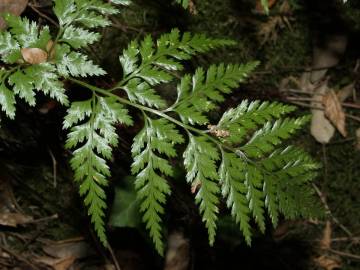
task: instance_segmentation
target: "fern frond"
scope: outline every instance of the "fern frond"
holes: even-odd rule
[[[310,217],[318,216],[320,212],[313,210],[321,208],[313,207],[319,204],[314,200],[313,189],[307,184],[316,177],[319,165],[302,150],[292,146],[281,149],[275,150],[271,155],[260,162],[259,165],[264,167],[269,172],[264,181],[264,194],[266,197],[266,206],[274,224],[277,224],[279,213],[283,214],[288,218],[293,218],[300,216],[307,218]]]
[[[226,66],[222,64],[212,66],[205,72],[202,68],[198,68],[193,76],[186,75],[182,78],[180,83],[177,88],[178,94],[177,102],[172,106],[172,110],[178,113],[183,122],[194,124],[206,124],[208,121],[204,114],[214,108],[216,103],[224,101],[224,94],[231,93],[232,89],[238,87],[240,84],[258,64],[257,62],[253,62],[243,65],[233,65],[231,64]]]
[[[7,88],[4,84],[0,82],[0,104],[2,109],[10,119],[14,119],[15,117],[15,110],[16,112],[15,103],[16,103],[14,93]]]
[[[214,244],[216,232],[216,224],[219,208],[218,210],[219,197],[218,199],[219,187],[217,182],[219,179],[216,163],[219,159],[218,149],[210,142],[206,138],[202,136],[197,137],[189,134],[189,143],[183,155],[184,159],[184,163],[187,173],[186,177],[187,182],[191,184],[193,188],[199,187],[195,197],[196,203],[199,204],[200,212],[202,216],[209,235],[209,241],[211,245]]]
[[[80,24],[89,29],[99,27],[104,27],[112,24],[106,16],[118,13],[118,10],[109,3],[105,3],[100,0],[55,0],[54,12],[58,18],[61,27],[65,28],[71,24],[75,23]]]
[[[3,62],[11,64],[16,62],[21,56],[20,50],[20,46],[19,44],[12,35],[8,32],[2,32],[1,30],[0,35],[0,53],[1,59]]]
[[[280,144],[284,140],[289,138],[290,136],[303,127],[303,125],[309,121],[309,116],[293,119],[287,118],[282,120],[278,120],[273,123],[268,121],[260,130],[256,131],[250,140],[243,146],[240,149],[245,152],[247,156],[252,157],[260,157],[274,150],[276,146]]]
[[[231,209],[231,214],[235,220],[240,225],[240,229],[244,236],[247,243],[250,245],[252,236],[250,222],[250,212],[247,195],[248,190],[245,184],[246,163],[233,153],[223,152],[222,157],[222,162],[219,169],[220,182],[222,194],[225,199],[227,203],[227,207]]]
[[[65,130],[71,128],[66,143],[66,147],[70,149],[77,147],[70,162],[71,166],[75,173],[74,177],[76,182],[80,183],[80,195],[85,197],[84,202],[88,209],[88,213],[95,228],[96,233],[103,244],[107,246],[107,241],[105,233],[104,212],[106,205],[105,201],[106,195],[103,188],[108,184],[107,178],[110,177],[110,169],[106,163],[106,159],[110,159],[112,155],[112,148],[118,145],[118,137],[114,125],[120,123],[131,125],[132,121],[126,109],[112,98],[102,98],[94,96],[89,100],[78,102],[74,102],[68,110],[63,125]]]
[[[36,90],[40,91],[49,96],[58,100],[61,104],[66,105],[69,103],[68,98],[65,93],[65,90],[63,86],[63,83],[59,81],[59,77],[56,69],[53,64],[47,63],[44,63],[36,65],[32,65],[25,69],[24,72],[28,77],[32,78],[33,86]]]
[[[57,57],[56,55],[57,60],[56,67],[59,74],[64,77],[68,77],[70,76],[77,77],[98,76],[107,74],[103,69],[96,65],[90,60],[87,57],[87,56],[78,52],[70,51],[70,49],[66,44],[61,46],[57,46],[58,50]]]
[[[36,102],[35,97],[35,93],[33,83],[33,78],[29,76],[21,70],[18,70],[8,77],[8,81],[9,83],[13,88],[14,93],[24,100],[31,106],[35,106]]]
[[[71,26],[66,27],[62,36],[59,40],[59,42],[63,42],[68,44],[73,47],[73,48],[78,49],[85,47],[92,44],[100,39],[100,34],[98,33],[92,32],[82,28],[69,25]]]
[[[272,102],[266,101],[262,102],[257,100],[250,102],[248,100],[244,100],[235,108],[230,109],[224,113],[217,125],[218,130],[225,130],[229,131],[229,136],[224,140],[232,144],[237,144],[241,143],[247,134],[252,131],[265,124],[265,123],[274,119],[277,119],[297,109],[293,106],[276,102]]]
[[[5,14],[4,18],[8,26],[9,31],[15,38],[19,44],[23,48],[38,48],[45,49],[48,42],[51,38],[50,31],[48,26],[43,27],[40,31],[38,26],[36,22],[30,21],[26,18],[22,18],[9,14]]]
[[[135,185],[138,192],[138,197],[142,202],[140,208],[143,213],[144,211],[143,219],[158,252],[163,255],[163,245],[161,231],[161,216],[164,211],[164,205],[167,197],[171,192],[165,177],[173,175],[173,170],[168,160],[161,157],[163,155],[169,158],[176,156],[174,144],[183,143],[184,139],[178,132],[173,124],[164,119],[154,120],[146,117],[146,121],[145,126],[141,132],[135,137],[132,147],[132,153],[134,160],[132,167],[132,173],[137,175]]]
[[[123,73],[124,77],[123,81],[118,84],[119,88],[125,89],[134,101],[137,99],[142,100],[141,104],[156,105],[149,100],[148,93],[151,93],[152,99],[162,100],[151,87],[163,83],[169,82],[173,79],[173,75],[168,71],[176,71],[184,69],[179,60],[185,60],[198,53],[206,52],[212,49],[228,45],[232,45],[233,41],[218,39],[211,39],[197,34],[192,36],[188,33],[182,34],[176,29],[167,34],[165,34],[158,39],[156,45],[150,35],[146,36],[144,40],[139,43],[134,41],[130,43],[127,49],[123,51],[123,55],[119,58],[123,69]],[[137,93],[133,93],[137,89],[136,85],[140,85],[148,91],[137,91]],[[124,81],[128,83],[123,84]],[[136,80],[133,78],[139,78]]]

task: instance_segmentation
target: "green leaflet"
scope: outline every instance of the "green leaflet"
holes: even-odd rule
[[[183,67],[180,61],[185,60],[198,53],[203,53],[213,49],[225,46],[232,45],[233,41],[218,39],[212,39],[208,38],[203,35],[191,35],[188,33],[181,34],[176,28],[171,33],[162,35],[155,43],[149,35],[139,43],[134,41],[130,43],[127,49],[123,51],[123,55],[119,59],[123,69],[124,81],[128,82],[124,85],[120,81],[118,87],[126,90],[131,100],[159,108],[161,108],[165,103],[155,91],[149,89],[159,84],[169,82],[173,80],[173,75],[168,71],[180,71]],[[138,87],[148,89],[138,91]],[[138,80],[132,80],[135,76]]]
[[[177,156],[173,144],[183,143],[184,139],[178,132],[173,124],[164,119],[158,119],[154,120],[146,117],[146,121],[145,126],[135,138],[132,147],[132,153],[134,160],[132,167],[132,173],[136,175],[135,187],[138,193],[138,197],[141,201],[140,210],[144,213],[143,220],[146,224],[146,228],[150,231],[150,235],[155,245],[156,250],[162,255],[164,251],[161,232],[161,216],[164,211],[164,205],[166,201],[166,197],[171,193],[169,186],[164,176],[172,176],[173,171],[167,159],[160,157],[163,155],[169,158]]]
[[[267,122],[278,118],[295,110],[294,106],[283,104],[276,102],[271,102],[267,101],[263,102],[259,101],[254,101],[250,102],[247,100],[243,100],[236,108],[232,108],[225,112],[216,127],[221,130],[228,130],[231,135],[224,140],[232,144],[238,144],[242,142],[247,133],[257,129],[258,127],[263,125]]]
[[[110,25],[110,22],[106,16],[118,13],[118,10],[109,4],[99,0],[55,0],[54,11],[59,20],[59,22],[62,27],[66,27],[73,23],[77,23],[89,28],[104,27]]]
[[[132,2],[131,0],[111,0],[112,3],[126,6],[130,5]]]
[[[221,184],[221,191],[223,196],[226,200],[227,206],[231,210],[231,214],[239,225],[247,243],[250,244],[251,242],[251,233],[250,218],[249,214],[250,212],[247,195],[247,188],[245,184],[246,163],[238,157],[233,153],[230,153],[222,152],[222,161],[219,169],[219,173]]]
[[[8,89],[3,83],[0,83],[0,104],[2,109],[10,119],[14,119],[15,117],[15,110],[16,112],[15,103],[15,98],[13,92]]]
[[[45,49],[46,45],[51,38],[49,28],[46,26],[39,31],[39,29],[36,23],[30,21],[26,18],[22,18],[12,15],[8,14],[4,17],[10,32],[15,38],[19,44],[23,48],[38,48]]]
[[[182,78],[180,83],[177,88],[178,93],[178,97],[171,109],[179,114],[183,122],[193,124],[205,124],[209,121],[204,114],[214,108],[216,103],[224,101],[224,94],[230,94],[233,88],[237,88],[240,84],[258,64],[256,61],[245,65],[227,65],[221,64],[217,66],[213,65],[205,72],[202,68],[198,68],[193,76],[186,75]]]
[[[47,95],[58,100],[62,104],[67,105],[69,102],[67,97],[65,94],[65,89],[63,88],[63,84],[59,81],[59,77],[56,73],[56,68],[52,65],[48,63],[43,63],[45,64],[33,65],[29,67],[24,70],[25,74],[31,78],[33,78],[33,84],[35,89],[42,92]]]
[[[79,102],[74,102],[68,110],[63,125],[65,129],[71,128],[66,143],[66,147],[70,149],[77,147],[70,162],[75,174],[75,181],[80,184],[80,195],[84,196],[84,200],[96,232],[103,244],[107,246],[107,241],[105,233],[104,215],[106,195],[103,188],[108,185],[108,177],[110,177],[110,170],[106,162],[112,155],[112,147],[116,147],[118,143],[118,137],[114,125],[119,123],[131,125],[132,121],[124,107],[111,98],[99,98],[94,96],[92,99]]]
[[[60,40],[58,41],[63,42],[68,44],[71,46],[76,49],[82,48],[92,44],[100,39],[100,34],[98,33],[92,32],[82,28],[70,25],[69,27],[65,28],[64,32]]]
[[[281,144],[283,140],[288,139],[293,133],[302,128],[304,124],[308,122],[311,119],[307,116],[295,119],[287,118],[282,120],[278,120],[273,123],[268,121],[262,128],[255,132],[253,136],[241,149],[250,157],[260,157],[267,153],[273,151],[277,145]]]
[[[111,213],[109,220],[109,225],[117,227],[127,227],[140,228],[141,220],[140,205],[140,201],[137,197],[137,193],[133,184],[135,179],[131,176],[122,180],[122,185],[115,188],[115,196]]]
[[[29,76],[21,70],[19,70],[9,76],[8,82],[13,88],[14,93],[18,95],[19,97],[23,99],[31,106],[35,106],[36,102],[35,98],[35,94],[33,82],[33,78]]]
[[[182,7],[186,9],[187,7],[188,9],[189,4],[189,0],[175,0],[178,4],[182,5]]]
[[[59,74],[64,77],[68,77],[70,76],[77,77],[98,76],[107,74],[103,69],[96,65],[90,60],[88,60],[87,56],[77,52],[71,51],[73,52],[65,53],[63,54],[60,61],[57,62],[56,67]]]
[[[200,186],[195,198],[199,205],[203,220],[208,230],[209,236],[209,241],[211,245],[215,242],[216,224],[217,219],[219,198],[218,199],[219,187],[217,183],[219,177],[217,171],[216,163],[219,158],[218,149],[204,137],[197,137],[190,135],[190,141],[183,155],[184,159],[184,165],[187,171],[186,180],[194,187]]]
[[[20,46],[18,43],[12,36],[9,32],[0,32],[0,50],[1,60],[6,63],[15,63],[20,57]]]

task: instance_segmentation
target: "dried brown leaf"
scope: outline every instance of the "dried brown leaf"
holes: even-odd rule
[[[42,263],[51,267],[55,270],[67,270],[72,266],[76,259],[76,257],[74,256],[68,256],[70,257],[61,258],[43,257],[37,258],[36,261],[40,263]]]
[[[332,230],[330,221],[327,221],[325,227],[323,231],[323,236],[320,242],[320,247],[323,249],[330,249],[331,247],[331,240]]]
[[[0,213],[0,225],[12,227],[16,227],[19,225],[27,223],[33,220],[34,219],[30,216],[24,215],[20,213]]]
[[[356,150],[360,151],[360,128],[358,128],[355,133],[356,137]]]
[[[346,117],[341,104],[338,97],[334,91],[330,90],[323,98],[323,104],[325,108],[325,114],[327,118],[331,121],[341,134],[345,137],[347,136],[346,126],[345,121]]]
[[[91,255],[91,250],[89,245],[84,241],[74,241],[76,242],[65,243],[55,244],[44,246],[43,249],[45,253],[53,257],[62,258],[73,256],[78,259],[87,257],[87,256]]]
[[[25,9],[28,3],[28,0],[0,0],[0,14],[5,13],[10,13],[16,16],[19,16]],[[4,29],[6,26],[6,24],[3,18],[0,15],[0,30]]]
[[[23,58],[27,63],[34,64],[39,64],[43,63],[47,61],[48,56],[47,52],[39,48],[24,48],[20,50]]]
[[[326,270],[328,270],[339,269],[341,266],[341,260],[337,257],[332,257],[324,255],[321,256],[316,258],[315,257],[314,261],[318,266]]]

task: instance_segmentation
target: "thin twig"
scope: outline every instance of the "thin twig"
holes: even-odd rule
[[[329,251],[340,256],[341,256],[354,259],[359,260],[360,260],[360,255],[356,255],[351,253],[344,252],[332,249],[329,249]]]
[[[324,111],[324,108],[320,107],[312,106],[306,103],[293,101],[289,101],[289,103],[303,107],[309,108],[311,109]],[[350,114],[345,114],[345,116],[349,118],[358,122],[360,122],[360,117],[355,116]]]
[[[48,151],[52,160],[53,174],[53,187],[56,188],[57,186],[57,162],[53,153],[49,147],[48,150]]]
[[[16,252],[9,249],[5,247],[1,246],[0,245],[0,249],[1,249],[7,253],[14,257],[18,260],[23,262],[29,266],[33,269],[38,270],[40,270],[40,268],[35,265],[22,256],[16,253]]]
[[[47,15],[40,11],[37,7],[30,3],[27,5],[35,12],[40,16],[44,18],[50,22],[57,27],[59,27],[59,24]]]
[[[325,208],[327,214],[332,218],[333,222],[339,226],[349,237],[353,237],[353,235],[350,231],[349,229],[348,229],[341,223],[339,221],[332,213],[326,201],[326,199],[324,195],[317,186],[313,183],[312,185],[314,189],[318,195]]]
[[[111,246],[110,245],[109,243],[108,245],[108,249],[112,258],[113,262],[115,266],[116,270],[121,270],[120,266],[117,259]]]
[[[41,218],[34,220],[33,220],[26,222],[26,224],[30,224],[41,223],[56,219],[58,219],[59,215],[58,217],[58,214],[54,214],[54,215],[47,217]]]
[[[334,238],[330,240],[333,242],[345,242],[349,241],[352,242],[357,243],[359,242],[360,244],[360,237],[337,237],[339,238]]]
[[[284,98],[286,98],[286,100],[293,101],[310,101],[314,103],[318,103],[322,104],[323,102],[321,101],[313,100],[313,98],[307,97],[293,97],[289,96]],[[341,104],[342,106],[351,108],[360,109],[360,104],[351,103],[343,102]]]

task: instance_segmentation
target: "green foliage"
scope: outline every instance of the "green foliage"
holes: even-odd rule
[[[319,166],[303,151],[290,146],[284,148],[284,142],[307,123],[308,117],[292,118],[285,116],[294,111],[295,107],[274,102],[244,101],[238,106],[227,110],[216,125],[203,126],[210,123],[207,113],[216,108],[255,69],[258,63],[212,65],[206,70],[198,67],[193,75],[183,74],[183,61],[201,53],[235,44],[229,40],[209,38],[201,34],[181,33],[176,29],[154,41],[150,34],[140,41],[132,41],[119,58],[122,66],[122,79],[109,91],[90,85],[74,78],[105,75],[105,71],[88,58],[83,49],[100,39],[100,34],[93,29],[110,25],[109,15],[118,14],[118,9],[108,1],[94,0],[55,0],[54,12],[59,21],[59,28],[54,39],[46,26],[40,28],[35,22],[9,15],[5,16],[9,29],[0,33],[0,107],[11,120],[16,114],[16,97],[22,98],[31,106],[36,105],[36,93],[41,92],[55,99],[64,106],[69,106],[62,127],[68,131],[66,148],[74,151],[70,163],[74,171],[74,179],[78,184],[90,217],[101,242],[107,246],[105,225],[106,191],[111,175],[109,162],[112,158],[112,150],[118,145],[119,137],[116,129],[117,125],[132,125],[133,121],[125,105],[140,110],[143,116],[144,126],[134,139],[131,151],[133,159],[131,170],[135,178],[136,199],[131,195],[122,211],[124,220],[115,222],[119,225],[127,224],[133,202],[138,204],[147,228],[158,252],[163,255],[162,219],[167,199],[171,192],[168,180],[174,175],[172,165],[179,157],[177,145],[185,145],[185,150],[182,154],[187,181],[195,194],[195,201],[209,234],[210,245],[214,243],[221,199],[225,200],[247,243],[251,242],[252,228],[250,223],[253,218],[261,230],[265,231],[265,212],[267,211],[276,226],[280,215],[291,218],[300,216],[307,217],[315,215],[313,193],[310,184]],[[91,98],[80,101],[70,101],[64,88],[64,79],[91,90]],[[177,98],[171,106],[156,90],[158,85],[176,81]],[[23,49],[35,49],[48,56],[39,63],[29,63],[23,56]],[[131,2],[127,0],[111,0],[112,3],[126,6]],[[127,98],[116,95],[114,90],[123,90]],[[189,1],[180,1],[185,7]]]
[[[188,183],[190,183],[195,189],[198,185],[200,187],[195,197],[196,202],[199,204],[201,214],[202,214],[204,223],[208,230],[210,243],[211,245],[215,242],[216,228],[216,223],[218,212],[218,206],[219,201],[218,197],[219,189],[217,182],[219,178],[217,170],[216,163],[219,159],[218,149],[205,137],[201,136],[197,137],[190,135],[188,146],[183,155],[185,168],[187,172],[186,178]]]
[[[143,219],[155,244],[157,250],[161,255],[163,252],[163,246],[160,223],[161,219],[160,215],[165,211],[163,206],[166,201],[166,197],[170,194],[170,187],[164,177],[173,175],[173,170],[168,160],[160,156],[162,155],[169,158],[177,156],[173,144],[185,142],[183,138],[178,132],[173,124],[164,119],[153,120],[146,116],[146,121],[144,129],[135,137],[132,147],[132,153],[134,160],[132,167],[132,173],[136,175],[135,185],[138,192],[138,197],[142,202],[140,208],[144,214]]]
[[[175,0],[176,2],[177,3],[181,5],[182,5],[182,7],[186,9],[187,7],[188,9],[189,4],[189,0]]]
[[[198,68],[193,76],[186,75],[182,78],[180,83],[177,88],[178,92],[178,98],[170,110],[177,112],[181,118],[183,122],[194,124],[204,124],[208,123],[208,118],[203,114],[215,108],[215,104],[224,101],[224,94],[228,94],[231,93],[232,89],[237,87],[258,64],[257,62],[252,62],[244,65],[231,65],[226,66],[223,64],[217,65],[212,65],[206,73],[202,68]]]

